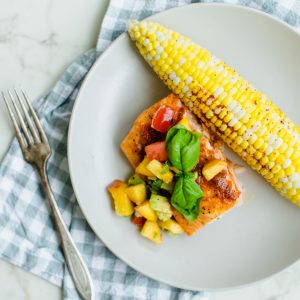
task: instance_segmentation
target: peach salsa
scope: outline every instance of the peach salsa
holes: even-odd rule
[[[126,181],[116,180],[111,183],[108,188],[113,200],[116,214],[125,217],[131,217],[131,221],[139,228],[141,235],[158,244],[162,243],[162,230],[173,236],[185,233],[191,235],[238,204],[241,193],[234,172],[233,164],[225,158],[223,143],[218,137],[211,135],[207,128],[183,105],[177,96],[171,94],[147,109],[139,115],[130,131],[121,144],[121,149],[136,172]]]

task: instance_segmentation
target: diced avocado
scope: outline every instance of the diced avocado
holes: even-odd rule
[[[156,222],[147,220],[144,225],[141,231],[141,235],[154,242],[155,243],[159,244],[162,243],[162,235],[159,227],[157,223]]]
[[[209,181],[226,168],[227,164],[226,161],[224,161],[215,159],[209,162],[210,163],[205,164],[202,170],[202,173],[206,179],[207,180]]]
[[[135,209],[139,214],[145,218],[150,221],[156,221],[157,219],[156,213],[155,212],[150,206],[150,205],[149,201],[146,201],[140,205],[136,206]]]
[[[135,174],[131,176],[128,181],[128,185],[137,185],[142,183],[145,184],[145,181],[137,174]]]
[[[183,117],[185,118],[181,119],[181,121],[177,123],[177,125],[181,125],[185,127],[187,130],[191,130],[190,122],[188,118],[189,117]]]
[[[147,157],[146,155],[142,162],[138,165],[135,171],[139,174],[142,175],[149,177],[153,177],[154,175],[147,167],[150,161],[149,160]]]
[[[151,173],[152,173],[158,178],[162,180],[166,183],[168,183],[172,182],[173,178],[173,174],[170,170],[166,170],[166,168],[167,166],[161,163],[157,160],[152,160],[148,163],[147,168]]]
[[[109,185],[108,190],[110,193],[114,201],[114,205],[116,214],[127,217],[131,215],[134,211],[133,206],[133,204],[129,199],[126,193],[127,184],[123,182],[120,180],[115,180]]]
[[[163,182],[161,186],[161,189],[163,189],[171,193],[173,190],[174,186],[174,182],[167,183]]]
[[[165,175],[163,174],[167,174],[170,170],[168,165],[164,164],[163,165],[163,166],[160,172],[160,174]]]
[[[154,194],[152,194],[150,200],[150,207],[155,211],[157,216],[161,221],[165,221],[171,218],[172,216],[172,211],[171,206],[167,198],[163,196]]]
[[[172,219],[170,219],[164,222],[162,221],[158,221],[159,226],[164,230],[170,233],[175,235],[182,234],[184,232],[182,228],[177,222]]]
[[[127,190],[125,190],[128,197],[131,201],[138,205],[145,201],[146,199],[146,187],[144,183],[140,183],[140,184],[130,186],[125,189]]]
[[[156,214],[159,220],[165,221],[171,218],[172,215],[168,214],[170,213],[159,212],[161,211],[156,211]]]

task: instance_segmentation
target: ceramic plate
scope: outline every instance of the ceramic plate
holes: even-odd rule
[[[177,287],[195,290],[216,290],[249,284],[267,277],[289,266],[300,258],[300,209],[285,200],[257,174],[248,168],[244,174],[239,176],[245,188],[245,204],[228,213],[220,220],[206,227],[191,238],[183,235],[177,238],[165,236],[163,244],[159,246],[152,243],[140,236],[136,228],[128,219],[119,217],[114,213],[106,187],[114,178],[126,179],[133,171],[120,150],[119,145],[139,113],[155,102],[168,94],[167,88],[159,81],[154,73],[138,54],[137,50],[126,34],[122,34],[109,48],[94,65],[82,86],[75,105],[71,121],[69,136],[69,161],[72,181],[78,200],[83,212],[94,231],[113,253],[132,267],[148,276]],[[263,91],[295,121],[299,123],[300,36],[285,24],[263,13],[245,8],[217,4],[213,5],[196,4],[170,10],[156,15],[150,18],[189,37],[211,51],[237,70],[258,88]],[[235,155],[228,150],[228,154],[233,161],[241,163]]]

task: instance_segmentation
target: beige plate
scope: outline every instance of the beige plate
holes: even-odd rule
[[[210,225],[191,238],[184,236],[177,238],[165,237],[162,247],[155,245],[140,236],[128,219],[118,217],[114,214],[106,189],[107,185],[115,178],[125,179],[132,171],[118,147],[138,114],[157,100],[167,95],[168,91],[142,59],[125,33],[105,52],[95,64],[82,86],[76,102],[71,121],[69,136],[69,161],[72,180],[79,203],[89,223],[95,232],[115,255],[137,270],[151,277],[178,287],[196,290],[216,290],[249,284],[271,275],[287,267],[300,258],[300,209],[282,198],[258,175],[250,170],[240,177],[246,189],[245,197],[247,201],[243,206],[235,209],[221,220]],[[259,89],[263,90],[293,119],[299,123],[300,36],[286,25],[267,15],[254,10],[220,4],[210,5],[196,4],[171,10],[155,15],[152,19],[184,34],[203,45],[235,68]],[[240,161],[235,155],[229,152],[230,157],[235,161]]]

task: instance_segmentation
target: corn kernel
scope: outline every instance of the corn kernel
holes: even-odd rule
[[[278,165],[282,165],[284,162],[286,158],[281,154],[276,158],[276,162]]]
[[[259,138],[255,141],[254,146],[257,150],[258,149],[262,146],[264,142],[263,139]]]
[[[264,177],[268,172],[268,170],[264,168],[263,167],[260,171],[260,172]]]
[[[266,179],[268,180],[272,179],[274,175],[270,172],[268,172],[265,176]]]
[[[248,147],[249,143],[247,141],[243,141],[240,146],[244,149],[246,149]]]
[[[275,162],[274,165],[274,166],[271,171],[272,171],[273,175],[274,174],[278,173],[281,169],[282,168],[278,165],[275,165]]]
[[[239,135],[236,139],[236,144],[239,145],[243,142],[243,140]],[[258,152],[257,151],[257,153],[258,153]]]
[[[266,165],[269,161],[268,157],[266,156],[265,156],[260,160],[262,165]]]
[[[263,152],[256,151],[255,156],[256,159],[259,160],[260,160],[263,154],[261,153]]]
[[[242,125],[242,123],[238,121],[234,126],[234,130],[238,131],[241,127]]]
[[[232,113],[230,112],[229,111],[224,119],[224,122],[229,123],[230,120],[234,117]]]
[[[222,110],[219,115],[219,118],[222,119],[227,115],[227,111],[226,110]]]
[[[220,131],[224,132],[226,130],[227,126],[226,124],[222,124],[219,129],[220,129]]]
[[[215,124],[218,128],[219,127],[222,125],[222,121],[221,120],[217,120]]]
[[[285,169],[286,175],[288,176],[294,173],[295,171],[295,167],[292,165],[289,166],[289,167]]]
[[[282,182],[278,182],[275,184],[275,188],[278,190],[282,189],[283,185],[283,183]]]

